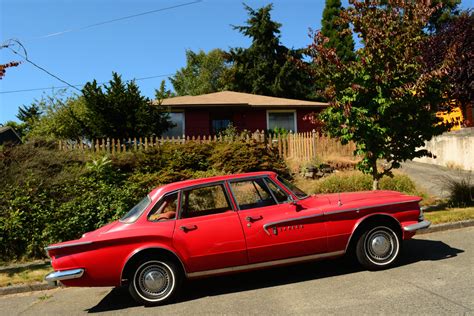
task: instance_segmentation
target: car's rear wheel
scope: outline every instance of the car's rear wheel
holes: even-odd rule
[[[182,280],[182,273],[173,262],[169,261],[149,260],[143,260],[138,264],[136,269],[133,274],[133,278],[129,285],[129,291],[132,297],[139,303],[145,305],[156,305],[168,303],[175,299],[178,293]]]
[[[360,237],[356,245],[356,257],[361,265],[370,270],[379,270],[387,268],[393,265],[399,257],[401,244],[399,235],[389,226],[370,226]]]

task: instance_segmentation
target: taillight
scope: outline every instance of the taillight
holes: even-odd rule
[[[424,214],[423,209],[425,208],[421,207],[420,206],[419,218],[418,216],[418,221],[420,221],[420,222],[424,220]]]

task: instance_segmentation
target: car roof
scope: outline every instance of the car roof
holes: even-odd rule
[[[156,198],[157,194],[164,192],[169,192],[186,188],[191,186],[209,183],[237,179],[242,178],[264,176],[276,176],[276,172],[266,171],[261,171],[259,172],[254,172],[235,174],[202,178],[187,180],[175,182],[158,187],[152,190],[149,195],[154,199]]]

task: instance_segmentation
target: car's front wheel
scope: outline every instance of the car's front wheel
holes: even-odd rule
[[[176,297],[180,287],[182,278],[181,272],[174,263],[170,261],[148,260],[144,260],[138,264],[133,276],[132,282],[129,285],[129,291],[132,297],[139,303],[145,305],[156,305],[168,303]]]
[[[390,227],[386,226],[372,226],[361,235],[356,246],[356,255],[358,260],[361,265],[370,270],[379,270],[387,268],[393,265],[399,256],[400,252],[401,244],[399,235]]]

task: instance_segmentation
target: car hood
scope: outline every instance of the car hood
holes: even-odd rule
[[[394,191],[376,190],[378,191],[367,191],[343,193],[323,194],[314,195],[301,201],[302,205],[309,208],[317,207],[318,208],[329,209],[327,208],[333,209],[337,207],[352,208],[366,208],[372,206],[386,205],[413,202],[419,202],[422,198]]]

